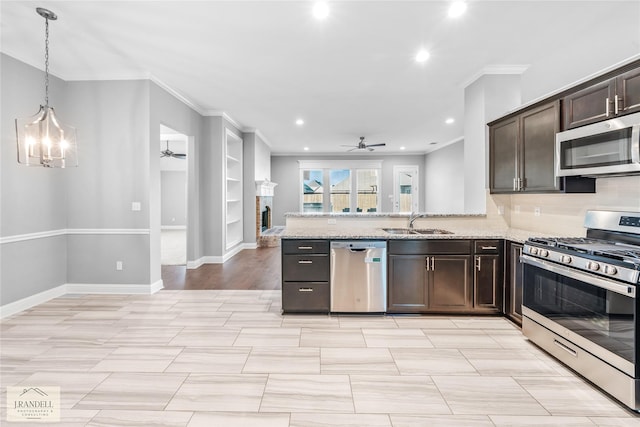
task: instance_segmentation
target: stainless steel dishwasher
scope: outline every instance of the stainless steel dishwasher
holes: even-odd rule
[[[330,307],[331,312],[355,313],[372,312],[385,312],[387,304],[387,241],[331,241],[330,266],[331,270]]]

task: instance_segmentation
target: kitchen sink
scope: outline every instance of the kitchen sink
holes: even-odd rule
[[[454,234],[451,232],[446,230],[438,229],[421,229],[399,228],[385,228],[382,230],[390,234],[399,235],[408,235],[419,234],[423,235],[438,234]]]

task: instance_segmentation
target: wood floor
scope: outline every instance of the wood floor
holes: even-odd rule
[[[180,290],[281,290],[281,269],[280,246],[270,248],[261,248],[242,251],[223,264],[205,264],[196,269],[187,270],[185,266],[162,266],[162,278],[165,289]]]

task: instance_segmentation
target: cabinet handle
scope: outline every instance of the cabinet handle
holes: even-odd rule
[[[619,106],[620,101],[622,101],[622,98],[617,95],[615,95],[614,100],[614,107],[615,115],[619,114],[620,110],[623,110]]]
[[[517,179],[519,179],[514,177],[513,180],[513,191],[517,191],[518,190],[517,185]]]
[[[554,344],[564,350],[570,354],[575,357],[577,357],[577,351],[571,348],[565,344],[559,341],[554,339]]]
[[[311,246],[298,246],[297,250],[311,250],[314,248]]]
[[[425,267],[428,272],[430,269],[430,262],[429,257],[425,257]]]
[[[310,260],[300,260],[299,259],[298,264],[311,264],[314,262]]]
[[[434,271],[435,271],[435,257],[431,257],[431,270]]]
[[[495,250],[498,248],[495,246],[481,246],[481,249],[484,250]]]
[[[610,100],[607,96],[606,100],[605,109],[605,113],[606,117],[609,117],[610,113]]]
[[[480,256],[476,256],[475,262],[476,264],[476,269],[479,271],[481,271],[481,260]]]
[[[301,292],[313,292],[313,288],[299,288],[298,291]]]

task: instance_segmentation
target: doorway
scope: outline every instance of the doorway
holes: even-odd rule
[[[160,125],[160,175],[161,237],[161,265],[186,265],[187,261],[187,205],[188,183],[188,137],[168,127]]]
[[[393,176],[394,188],[393,195],[394,199],[393,208],[393,212],[417,212],[419,207],[418,178],[418,166],[414,165],[400,166],[398,165],[393,167]]]

